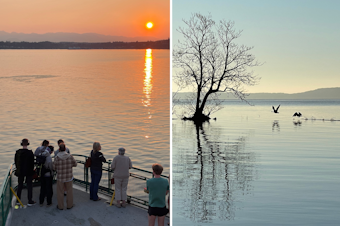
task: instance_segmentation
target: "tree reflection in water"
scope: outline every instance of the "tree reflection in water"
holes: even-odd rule
[[[180,199],[180,204],[177,203],[173,208],[184,210],[179,213],[185,218],[190,219],[195,222],[208,223],[216,219],[223,220],[230,220],[234,219],[236,210],[240,208],[240,197],[251,193],[253,189],[251,183],[255,178],[256,172],[254,152],[247,152],[245,147],[247,138],[246,136],[241,136],[235,139],[231,140],[222,133],[226,133],[225,129],[215,128],[208,123],[201,125],[195,125],[191,122],[182,122],[178,131],[178,125],[174,125],[173,130],[173,196]]]

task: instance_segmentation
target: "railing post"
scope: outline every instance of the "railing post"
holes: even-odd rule
[[[6,213],[7,215],[10,207],[11,209],[11,203],[13,196],[12,192],[11,192],[9,188],[9,193],[10,195],[9,196],[10,200],[9,198],[10,201],[7,207],[8,209],[7,213]],[[10,171],[9,180],[9,187],[8,188],[12,187],[12,171]]]
[[[0,194],[1,202],[1,206],[2,212],[1,210],[2,214],[2,226],[4,226],[6,222],[5,218],[4,207],[4,198],[3,194]]]
[[[88,190],[88,169],[89,168],[85,167],[85,163],[84,166],[84,180],[86,183],[85,188],[86,186],[86,193]],[[85,157],[85,162],[86,164],[87,157]]]
[[[108,188],[111,189],[111,176],[110,167],[110,163],[108,163]]]
[[[12,187],[12,172],[10,172],[9,179],[9,187]],[[11,196],[10,194],[11,198],[12,200],[13,195],[10,191]]]

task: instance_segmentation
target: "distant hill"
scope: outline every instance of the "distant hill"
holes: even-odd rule
[[[334,88],[322,88],[310,91],[299,93],[290,94],[282,93],[250,93],[250,95],[246,98],[249,99],[297,99],[301,100],[316,99],[320,100],[325,99],[331,100],[334,99],[340,99],[340,87],[336,87]],[[220,99],[231,99],[229,100],[237,99],[232,94],[228,93],[222,93]],[[177,95],[176,93],[176,98],[182,99],[186,99],[186,96],[190,93],[178,93]]]
[[[133,42],[140,41],[138,42],[147,41],[155,41],[160,39],[158,38],[148,36],[146,37],[134,37],[114,36],[91,33],[77,34],[79,33],[66,33],[62,32],[52,33],[41,34],[31,33],[32,34],[18,33],[14,32],[10,33],[4,31],[0,31],[0,41],[20,42],[24,41],[25,42],[42,42],[46,41],[53,42],[97,42],[95,43],[102,42],[114,42],[118,41],[127,42]]]

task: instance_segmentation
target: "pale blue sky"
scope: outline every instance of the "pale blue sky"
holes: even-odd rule
[[[176,29],[180,26],[185,26],[181,19],[189,19],[190,15],[197,12],[206,15],[210,12],[215,22],[221,19],[234,20],[236,29],[243,30],[239,43],[254,47],[252,52],[260,62],[265,62],[263,66],[254,68],[255,73],[262,78],[259,85],[246,88],[250,92],[279,92],[292,93],[308,91],[319,88],[340,87],[340,1],[334,0],[315,1],[311,0],[260,0],[172,0],[172,40],[175,45],[180,37]]]

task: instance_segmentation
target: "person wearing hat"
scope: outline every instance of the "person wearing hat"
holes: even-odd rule
[[[113,162],[112,160],[111,168],[114,172],[113,177],[115,180],[115,195],[116,205],[118,208],[122,207],[126,207],[127,193],[126,195],[129,176],[130,176],[129,171],[132,167],[132,163],[129,157],[125,156],[125,148],[119,148],[118,151],[118,155],[114,157]]]
[[[21,143],[22,149],[17,150],[15,154],[15,161],[16,169],[15,174],[18,178],[18,182],[17,195],[20,200],[21,198],[21,194],[23,186],[24,181],[26,178],[27,188],[28,202],[27,206],[31,206],[35,204],[36,202],[32,200],[32,182],[34,171],[34,155],[32,151],[33,150],[28,150],[27,146],[29,145],[29,142],[27,138],[23,139]],[[18,200],[17,203],[19,202]]]

